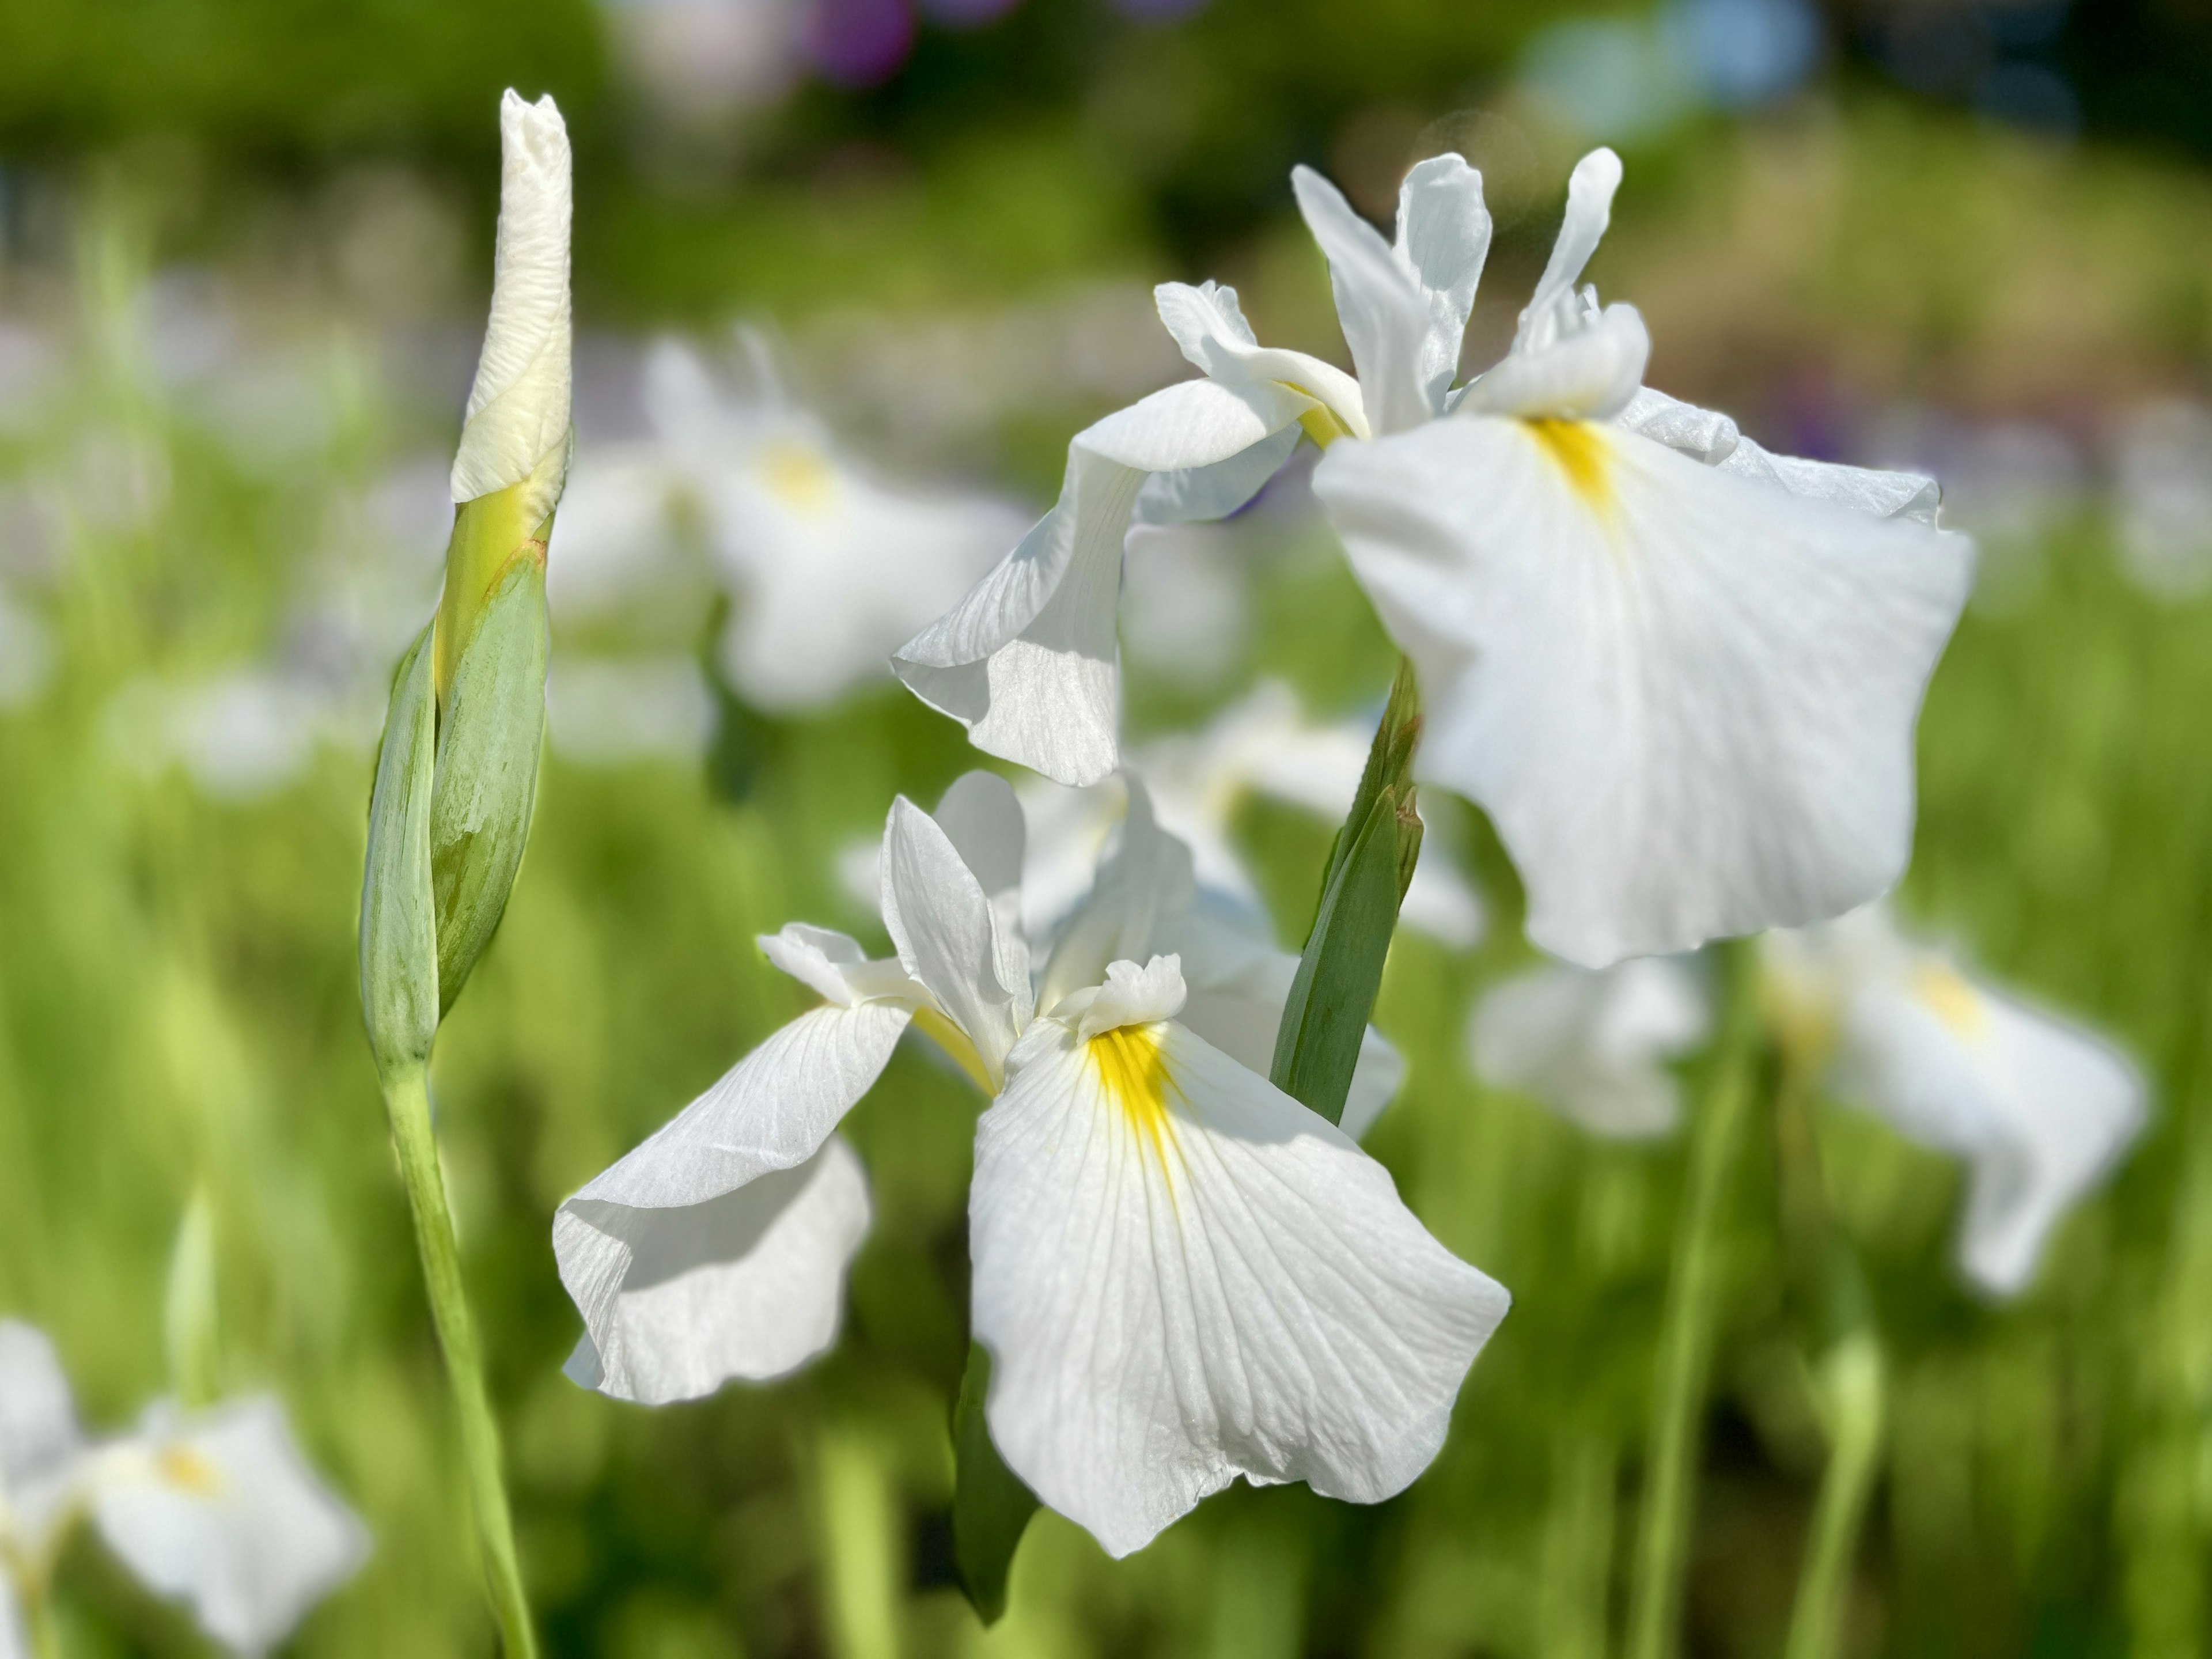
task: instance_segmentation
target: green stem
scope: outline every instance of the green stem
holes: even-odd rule
[[[1841,1642],[1845,1591],[1879,1459],[1884,1412],[1883,1364],[1880,1344],[1871,1329],[1863,1328],[1838,1343],[1822,1364],[1820,1382],[1831,1445],[1790,1629],[1784,1659],[1832,1659]]]
[[[511,1513],[502,1479],[500,1440],[487,1391],[477,1334],[465,1297],[458,1248],[431,1121],[426,1072],[417,1066],[387,1079],[386,1102],[404,1180],[407,1188],[430,1307],[444,1356],[460,1434],[464,1461],[491,1599],[508,1659],[535,1659],[537,1644],[517,1559]]]
[[[48,1580],[40,1574],[31,1583],[18,1587],[24,1621],[29,1637],[33,1659],[64,1659],[64,1650]]]
[[[1726,1011],[1691,1146],[1688,1185],[1674,1237],[1655,1385],[1628,1621],[1627,1659],[1672,1659],[1676,1646],[1692,1521],[1701,1419],[1722,1291],[1718,1234],[1723,1201],[1747,1120],[1758,1026],[1756,962],[1748,941],[1734,941],[1721,950],[1726,979]]]

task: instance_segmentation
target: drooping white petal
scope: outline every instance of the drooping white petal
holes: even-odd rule
[[[1540,966],[1507,979],[1484,994],[1468,1025],[1469,1059],[1477,1074],[1493,1085],[1524,1091],[1594,1133],[1621,1139],[1664,1135],[1677,1127],[1681,1114],[1679,1086],[1665,1062],[1684,1056],[1703,1042],[1709,1024],[1705,1002],[1693,975],[1678,961],[1653,957],[1632,959],[1597,973],[1558,963]]]
[[[109,1548],[152,1589],[188,1603],[204,1631],[233,1652],[245,1656],[264,1655],[284,1639],[317,1603],[353,1575],[368,1553],[368,1535],[348,1506],[309,1466],[295,1444],[278,1401],[264,1396],[229,1402],[207,1413],[186,1414],[167,1401],[150,1408],[133,1440],[102,1449],[92,1492],[94,1522]]]
[[[1481,175],[1454,153],[1417,162],[1401,184],[1395,251],[1415,272],[1425,293],[1430,321],[1422,348],[1420,377],[1425,400],[1432,412],[1443,412],[1445,397],[1458,370],[1467,322],[1471,313],[1491,240],[1492,220],[1483,200]]]
[[[1423,376],[1423,352],[1430,319],[1427,298],[1413,270],[1328,179],[1301,165],[1291,175],[1294,194],[1308,228],[1328,258],[1339,320],[1356,366],[1364,411],[1373,434],[1389,434],[1419,424],[1441,411],[1429,404]]]
[[[1248,505],[1274,477],[1295,451],[1303,435],[1302,428],[1293,422],[1225,460],[1207,465],[1151,475],[1140,488],[1133,516],[1137,525],[1157,526],[1208,522],[1229,517]]]
[[[1310,401],[1280,388],[1227,386],[1211,379],[1173,385],[1095,424],[1073,439],[1060,502],[955,608],[894,653],[893,669],[921,699],[965,725],[977,746],[1069,784],[1092,783],[1111,772],[1118,759],[1119,673],[1115,625],[1123,539],[1139,486],[1147,474],[1206,467],[1238,455],[1293,421]]]
[[[1630,403],[1616,417],[1617,423],[1705,463],[1739,475],[1776,483],[1796,495],[1832,502],[1881,517],[1905,517],[1935,526],[1941,494],[1936,480],[1918,474],[1874,470],[1774,454],[1741,434],[1735,422],[1726,415],[1702,409],[1641,386]]]
[[[580,1197],[565,1203],[556,1219],[556,1248],[564,1264],[621,1256],[619,1284],[563,1367],[573,1381],[614,1396],[651,1405],[701,1397],[734,1377],[762,1382],[791,1373],[832,1346],[839,1329],[846,1273],[871,1224],[866,1173],[846,1141],[834,1133],[813,1157],[792,1169],[773,1171],[705,1202],[673,1209],[643,1209]]]
[[[972,1045],[993,1083],[1001,1076],[1005,1056],[1030,1017],[1030,996],[1025,945],[1009,928],[959,849],[936,821],[901,796],[895,801],[887,822],[882,868],[882,915],[907,973],[928,988],[939,1006]]]
[[[1113,1555],[1126,1555],[1240,1473],[1256,1484],[1304,1480],[1329,1496],[1370,1503],[1395,1494],[1423,1470],[1441,1445],[1461,1381],[1508,1305],[1504,1289],[1437,1245],[1400,1200],[1389,1175],[1344,1135],[1176,1023],[1126,1027],[1084,1042],[1058,1020],[1039,1020],[1018,1051],[1008,1090],[981,1120],[970,1211],[975,1332],[994,1358],[987,1413],[994,1443],[1042,1500],[1088,1528]]]
[[[30,1555],[42,1554],[52,1540],[53,1531],[75,1502],[82,1474],[84,1446],[66,1376],[51,1340],[41,1330],[19,1321],[0,1319],[0,1539]]]
[[[571,392],[571,321],[569,275],[571,162],[566,128],[550,94],[532,105],[508,89],[501,106],[503,171],[491,311],[450,484],[454,501],[463,502],[522,482],[568,443]],[[558,498],[557,471],[549,485],[551,498]]]
[[[1845,1006],[1833,1076],[1838,1092],[1881,1114],[1911,1138],[1965,1158],[1972,1173],[1960,1251],[1968,1277],[1991,1295],[2011,1296],[2028,1287],[2051,1231],[2076,1201],[2109,1170],[2145,1122],[2145,1091],[2140,1077],[2124,1057],[2093,1033],[1966,980],[1937,956],[1920,952],[1908,975],[1863,984]]]
[[[1318,406],[1353,437],[1370,436],[1370,425],[1359,382],[1339,368],[1304,352],[1260,346],[1232,289],[1209,281],[1195,287],[1177,283],[1159,284],[1154,290],[1158,314],[1185,356],[1212,381],[1250,400],[1272,431]]]
[[[1623,176],[1620,158],[1607,147],[1584,155],[1571,174],[1565,214],[1545,271],[1520,318],[1511,351],[1516,354],[1542,349],[1553,343],[1575,307],[1575,285],[1608,228],[1611,203]]]
[[[1914,523],[1875,519],[1698,464],[1651,441],[1606,424],[1461,416],[1370,444],[1334,446],[1314,482],[1385,625],[1419,669],[1429,720],[1419,761],[1423,775],[1469,794],[1489,811],[1528,885],[1530,938],[1550,952],[1588,967],[1841,913],[1888,887],[1905,863],[1912,820],[1912,736],[1922,693],[1970,585],[1971,543]]]
[[[779,1376],[820,1352],[835,1338],[843,1272],[868,1223],[865,1186],[849,1152],[824,1152],[837,1123],[877,1079],[911,1017],[910,1006],[891,1001],[817,1007],[779,1030],[652,1137],[562,1203],[555,1218],[554,1248],[562,1281],[586,1321],[586,1338],[570,1364],[580,1381],[621,1398],[659,1401],[708,1393],[729,1377]],[[692,1317],[708,1304],[723,1310],[713,1320]]]
[[[927,989],[908,977],[896,961],[870,961],[858,942],[836,931],[796,922],[787,924],[778,934],[758,936],[757,943],[774,966],[816,991],[831,1004],[848,1008],[863,1002],[888,999],[917,1004],[927,1000]]]

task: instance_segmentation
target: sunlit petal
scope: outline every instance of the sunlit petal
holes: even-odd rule
[[[1006,1054],[1029,1018],[1030,996],[1025,946],[1015,929],[1018,896],[1007,907],[1005,920],[955,842],[935,820],[902,797],[895,801],[887,823],[881,872],[884,919],[908,974],[929,989],[944,1013],[974,1047],[994,1083],[999,1078]]]
[[[998,1449],[1044,1502],[1086,1527],[1112,1554],[1126,1555],[1240,1473],[1256,1484],[1304,1480],[1328,1495],[1370,1503],[1395,1494],[1421,1472],[1439,1449],[1462,1379],[1507,1307],[1504,1290],[1440,1247],[1400,1201],[1389,1176],[1343,1134],[1175,1023],[1125,1027],[1083,1042],[1060,1021],[1043,1020],[1024,1039],[1007,1091],[981,1121],[971,1208],[975,1331],[994,1356],[987,1416]]]
[[[1441,408],[1430,404],[1423,379],[1423,353],[1430,320],[1427,298],[1414,273],[1376,230],[1357,213],[1333,184],[1309,167],[1298,167],[1291,176],[1294,192],[1306,224],[1328,259],[1339,319],[1354,362],[1365,416],[1375,434],[1401,431],[1432,417]]]
[[[1676,953],[1709,939],[1835,915],[1887,888],[1905,866],[1912,822],[1912,739],[1922,691],[1966,596],[1972,544],[1914,523],[1875,519],[1700,465],[1651,441],[1600,422],[1449,418],[1383,441],[1334,447],[1315,482],[1388,629],[1419,668],[1429,722],[1420,757],[1425,775],[1468,794],[1488,810],[1528,888],[1530,938],[1557,956],[1594,968],[1630,955]]]

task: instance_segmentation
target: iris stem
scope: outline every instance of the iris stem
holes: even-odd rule
[[[1884,1375],[1881,1346],[1871,1328],[1863,1327],[1837,1344],[1822,1363],[1820,1382],[1831,1449],[1817,1500],[1811,1535],[1790,1623],[1784,1659],[1829,1659],[1838,1650],[1842,1634],[1844,1593],[1879,1460],[1884,1419]]]
[[[20,1590],[24,1620],[34,1659],[64,1659],[64,1649],[48,1582],[42,1574]]]
[[[489,1399],[477,1337],[462,1282],[458,1245],[434,1139],[425,1069],[417,1066],[388,1079],[386,1097],[401,1170],[408,1194],[428,1299],[444,1358],[461,1439],[464,1464],[493,1607],[508,1659],[536,1659],[537,1643],[517,1559],[511,1512],[502,1478],[499,1434]]]
[[[1759,1030],[1756,962],[1751,943],[1738,939],[1720,948],[1725,985],[1725,1014],[1690,1146],[1689,1182],[1675,1231],[1654,1390],[1629,1613],[1627,1659],[1671,1659],[1676,1650],[1699,1453],[1701,1419],[1722,1294],[1719,1234],[1723,1203],[1749,1115],[1752,1075]]]

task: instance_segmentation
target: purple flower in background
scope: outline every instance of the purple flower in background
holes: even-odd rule
[[[880,84],[896,72],[912,51],[916,25],[909,0],[816,0],[806,32],[806,56],[822,77],[836,84],[856,88]]]

